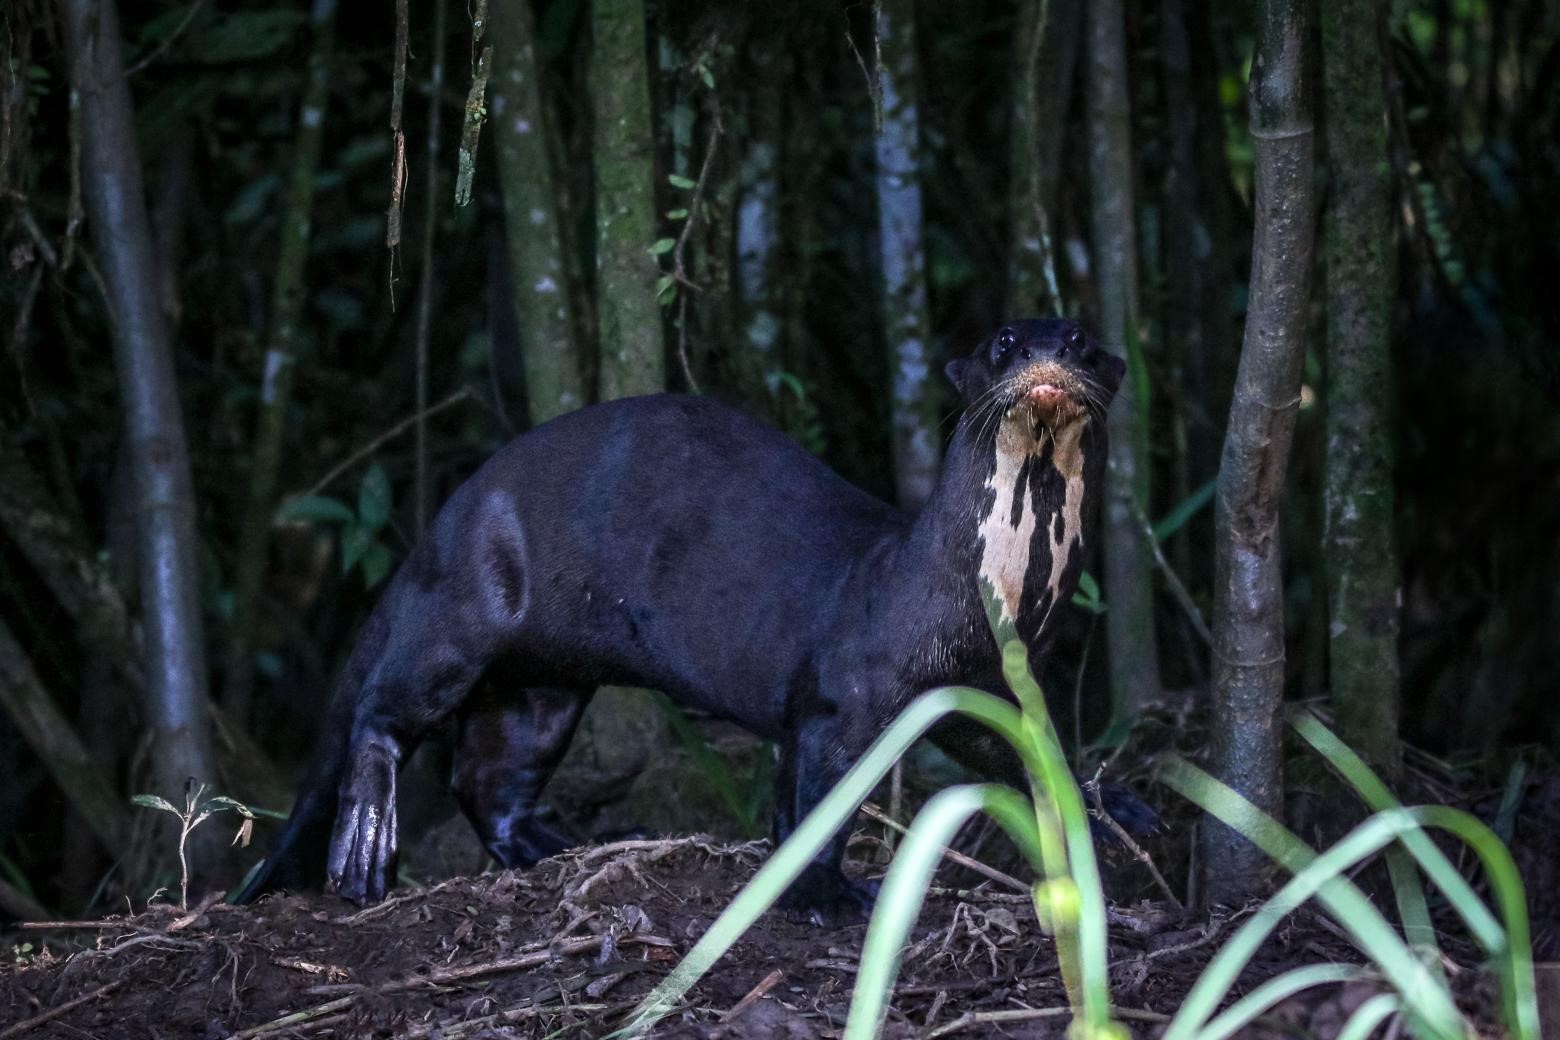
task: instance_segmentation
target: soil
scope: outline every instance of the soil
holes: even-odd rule
[[[484,856],[459,819],[423,829],[405,857],[420,878],[462,875],[425,887],[404,885],[382,904],[361,909],[321,893],[267,897],[245,908],[208,900],[190,913],[158,900],[137,914],[92,921],[0,926],[0,1038],[288,1038],[591,1038],[606,1036],[690,948],[763,860],[768,844],[695,837],[626,840],[588,845],[525,870],[477,874]],[[1053,945],[1039,927],[1024,885],[1000,874],[1026,876],[1016,854],[989,822],[971,822],[954,845],[998,871],[999,879],[944,861],[904,955],[884,1037],[1063,1037],[1068,1017]],[[818,922],[771,910],[754,926],[653,1033],[664,1040],[820,1040],[839,1036],[847,1015],[866,921]],[[1144,857],[1170,876],[1165,885],[1120,843],[1098,842],[1110,908],[1111,992],[1119,1013],[1135,1037],[1156,1036],[1245,913],[1200,916],[1181,912],[1170,893],[1184,894],[1197,820],[1194,811],[1135,776],[1167,818],[1159,834],[1145,842]],[[1507,836],[1528,892],[1536,959],[1560,962],[1560,770],[1513,772],[1505,783],[1472,781],[1417,759],[1403,793],[1410,802],[1464,806]],[[1299,965],[1359,959],[1339,926],[1306,908],[1283,922],[1242,975],[1238,992]],[[1335,1037],[1352,1010],[1381,988],[1375,981],[1317,987],[1287,1001],[1245,1037]],[[1487,1037],[1499,1036],[1495,982],[1443,903],[1432,902],[1445,968],[1461,1004]],[[1294,783],[1294,825],[1316,845],[1333,841],[1348,822],[1328,787]],[[877,877],[886,859],[879,825],[864,818],[850,848],[850,871]],[[1540,1012],[1551,1035],[1560,1037],[1560,963],[1539,964]],[[1389,909],[1384,870],[1374,865],[1355,877]]]
[[[216,1038],[221,1037],[597,1037],[606,1035],[690,947],[763,858],[764,843],[726,844],[695,838],[626,841],[583,848],[531,868],[451,880],[362,909],[320,894],[265,898],[250,908],[213,903],[187,913],[161,903],[138,915],[4,934],[11,955],[0,968],[0,1037]],[[1062,1036],[1068,1018],[1052,945],[1036,925],[1028,896],[985,880],[972,889],[936,888],[926,903],[904,959],[885,1037]],[[771,910],[693,991],[687,1005],[656,1029],[656,1037],[802,1040],[837,1036],[846,1018],[865,922],[823,925]],[[1136,1036],[1155,1034],[1232,928],[1232,920],[1185,917],[1165,902],[1143,902],[1111,911],[1112,993]],[[1242,979],[1246,987],[1298,963],[1354,958],[1337,927],[1305,912],[1287,922]],[[1248,1035],[1335,1035],[1349,1011],[1377,989],[1376,985],[1323,988],[1282,1006],[1269,1024]],[[1490,1023],[1491,982],[1471,969],[1456,974],[1460,1000]],[[1475,964],[1469,950],[1447,951],[1464,964]]]

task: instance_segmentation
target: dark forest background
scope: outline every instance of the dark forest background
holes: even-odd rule
[[[516,176],[491,98],[474,154],[460,139],[482,46],[512,47],[500,28],[477,44],[465,5],[411,4],[403,122],[407,171],[399,247],[385,247],[392,181],[396,19],[391,5],[344,0],[322,34],[306,2],[120,0],[120,31],[152,235],[157,302],[168,329],[192,476],[196,564],[220,792],[282,810],[341,663],[385,578],[440,500],[538,410],[536,354],[545,349],[515,275]],[[1065,310],[1099,328],[1107,262],[1090,220],[1102,179],[1090,162],[1089,57],[1080,7],[978,0],[913,5],[914,37],[879,39],[872,4],[649,3],[643,17],[653,156],[643,156],[654,224],[635,247],[661,269],[658,359],[667,388],[719,395],[778,424],[854,482],[893,500],[895,332],[885,311],[876,142],[886,68],[920,100],[912,157],[921,192],[929,364],[921,393],[945,438],[955,402],[937,373],[993,331],[1025,297],[1015,259],[1016,96],[1038,66],[1033,124],[1057,288]],[[1560,745],[1560,311],[1560,12],[1548,1],[1423,0],[1380,7],[1381,79],[1390,185],[1390,357],[1372,390],[1388,413],[1401,589],[1401,737],[1415,746],[1487,770]],[[107,866],[149,855],[125,799],[157,785],[137,620],[149,609],[137,564],[136,504],[100,243],[82,200],[82,119],[74,105],[61,9],[49,0],[8,0],[0,17],[6,63],[0,83],[0,460],[0,680],[11,693],[0,716],[0,876],[13,891],[74,912],[114,893]],[[1204,616],[1213,607],[1214,481],[1245,320],[1252,245],[1253,151],[1245,97],[1255,33],[1247,3],[1128,0],[1122,22],[1136,270],[1137,408],[1146,419],[1147,520],[1164,523],[1164,557]],[[565,341],[587,399],[604,393],[607,316],[598,279],[597,195],[604,165],[589,54],[603,21],[585,0],[537,0],[530,15],[547,167],[527,182],[556,204]],[[1319,247],[1301,397],[1282,514],[1287,695],[1320,700],[1329,690],[1323,479],[1328,447],[1326,250]],[[1191,614],[1155,572],[1159,691],[1138,710],[1204,706],[1212,670]],[[1105,627],[1080,606],[1046,685],[1078,694],[1086,737],[1114,719]],[[279,313],[296,306],[275,457],[259,461],[268,354],[277,351]],[[261,466],[273,466],[257,591],[243,591],[244,524]],[[314,164],[302,122],[312,60],[325,104]],[[1317,210],[1326,212],[1336,157],[1317,150]],[[1019,43],[1045,18],[1044,62],[1028,63]],[[453,202],[464,157],[475,154],[470,204]],[[53,722],[22,721],[41,696],[57,711]],[[300,216],[297,178],[313,187]]]

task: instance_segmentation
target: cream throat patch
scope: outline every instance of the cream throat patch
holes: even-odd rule
[[[1082,543],[1082,507],[1084,492],[1084,455],[1081,442],[1086,421],[1075,421],[1056,429],[1035,426],[1024,410],[1019,409],[1003,418],[994,441],[995,465],[985,485],[994,493],[990,510],[977,526],[981,544],[979,578],[990,584],[1002,608],[1003,619],[1016,622],[1031,566],[1041,562],[1033,559],[1037,526],[1044,522],[1049,553],[1047,617],[1055,605],[1067,565]],[[1062,501],[1052,506],[1055,515],[1038,516],[1035,507],[1035,483],[1050,476],[1040,471],[1043,466],[1061,476]]]

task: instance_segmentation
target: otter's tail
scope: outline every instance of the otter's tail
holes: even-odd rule
[[[265,893],[282,889],[321,888],[325,878],[325,863],[338,803],[338,790],[345,767],[351,722],[350,699],[338,692],[314,761],[294,803],[287,821],[270,855],[250,871],[237,891],[229,895],[228,903],[247,904]]]

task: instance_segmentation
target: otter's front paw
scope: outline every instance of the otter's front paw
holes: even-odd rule
[[[328,854],[326,889],[359,905],[381,901],[394,880],[398,856],[396,802],[396,761],[388,749],[367,743],[353,753],[351,772],[341,786],[336,820]]]
[[[790,919],[810,922],[822,926],[850,923],[871,914],[879,889],[879,882],[853,880],[845,876],[838,867],[812,862],[781,897],[779,904]]]

